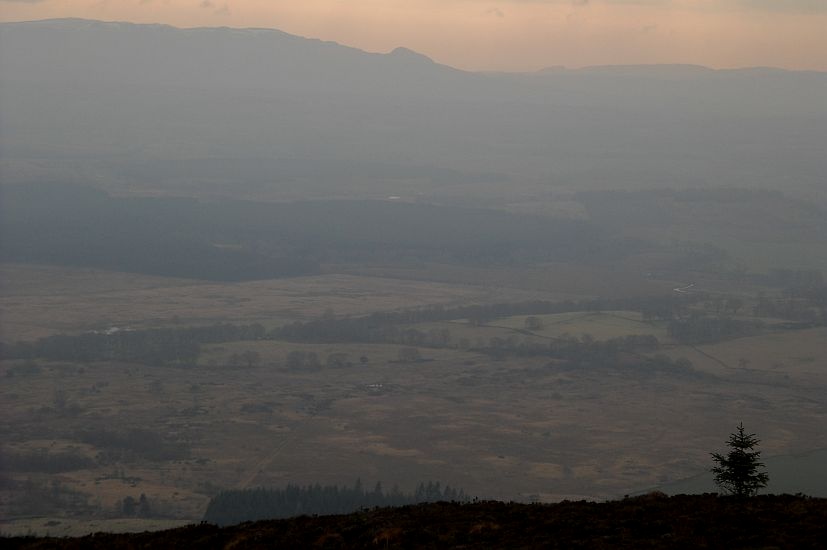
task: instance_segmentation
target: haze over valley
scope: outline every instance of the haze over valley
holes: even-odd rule
[[[823,456],[827,445],[827,73],[766,68],[714,69],[693,65],[619,65],[523,72],[473,72],[449,67],[403,47],[381,54],[268,29],[192,28],[73,19],[0,23],[0,286],[0,514],[3,533],[68,535],[161,528],[201,521],[212,502],[261,487],[348,487],[374,504],[459,497],[537,502],[614,499],[658,488],[666,492],[712,491],[709,458],[739,421],[759,434],[771,481],[767,491],[827,496]]]

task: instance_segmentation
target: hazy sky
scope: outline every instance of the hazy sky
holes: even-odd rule
[[[74,17],[141,22],[161,22],[183,27],[200,26],[269,27],[304,36],[326,39],[372,51],[385,51],[404,45],[449,65],[470,69],[531,70],[553,65],[578,66],[600,64],[654,63],[692,63],[718,67],[754,66],[758,65],[827,71],[827,0],[0,0],[0,20],[13,21],[61,17]]]

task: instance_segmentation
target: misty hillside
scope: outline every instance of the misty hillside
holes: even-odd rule
[[[0,23],[0,144],[4,180],[24,182],[35,180],[105,181],[108,186],[138,192],[142,189],[188,194],[199,183],[198,193],[231,194],[234,187],[254,182],[263,196],[274,181],[290,180],[305,196],[334,197],[343,179],[366,185],[348,192],[365,198],[402,190],[412,195],[465,197],[492,181],[511,180],[513,194],[527,193],[526,184],[551,189],[707,186],[771,187],[807,197],[824,197],[825,161],[822,144],[827,142],[827,74],[763,69],[716,71],[694,66],[604,67],[576,70],[548,70],[533,74],[487,74],[458,71],[402,48],[387,54],[376,54],[272,30],[216,28],[194,29],[76,20]],[[216,158],[259,169],[240,168],[238,178],[210,173]],[[187,171],[157,161],[187,161]]]
[[[86,186],[31,184],[4,186],[4,206],[0,207],[0,261],[101,267],[121,271],[217,280],[252,280],[317,273],[320,263],[341,260],[368,262],[372,260],[438,260],[466,264],[495,263],[506,264],[551,258],[613,259],[640,245],[610,237],[594,226],[581,221],[519,216],[500,211],[415,204],[386,201],[307,201],[291,203],[256,203],[244,201],[210,202],[176,198],[116,198]]]

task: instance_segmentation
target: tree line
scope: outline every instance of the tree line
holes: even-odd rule
[[[202,344],[268,339],[313,343],[365,342],[441,348],[452,346],[450,330],[443,327],[421,330],[408,325],[463,319],[473,325],[483,325],[497,318],[521,315],[533,315],[620,310],[639,311],[646,320],[666,321],[669,335],[679,343],[690,344],[709,343],[754,334],[763,327],[759,321],[735,319],[728,315],[706,316],[690,310],[692,304],[704,299],[702,294],[612,299],[603,298],[577,301],[534,301],[450,307],[434,306],[390,312],[379,312],[357,317],[326,317],[304,322],[294,322],[268,331],[260,324],[235,325],[226,323],[197,327],[91,332],[78,335],[53,335],[34,341],[0,345],[0,355],[10,359],[44,359],[82,362],[119,361],[156,365],[191,365],[199,358]],[[613,339],[599,344],[569,339],[558,339],[548,344],[524,342],[517,344],[511,339],[494,339],[475,348],[494,354],[571,356],[571,349],[587,358],[591,355],[605,356],[627,351],[650,351],[658,347],[656,339],[635,336],[633,340]],[[789,304],[805,301],[813,307],[823,306],[827,300],[821,292],[811,289],[806,293],[784,301],[785,307],[762,296],[755,307],[756,313],[781,314],[818,324],[827,320],[817,316],[794,315]],[[259,358],[238,356],[236,363],[252,365]],[[721,307],[729,311],[744,304],[725,304]],[[531,327],[526,324],[526,330],[517,330],[530,336]]]
[[[638,310],[651,319],[669,319],[681,314],[695,297],[685,296],[666,296],[625,299],[600,299],[560,302],[538,301],[450,307],[436,306],[390,312],[379,312],[364,316],[338,318],[329,316],[313,321],[291,323],[268,331],[260,324],[235,325],[226,323],[196,327],[90,332],[78,335],[52,335],[32,342],[0,343],[0,355],[8,359],[43,359],[74,362],[119,361],[153,365],[192,365],[200,355],[202,344],[268,339],[315,343],[359,342],[374,343],[392,343],[409,346],[447,347],[451,333],[446,329],[419,330],[405,325],[429,322],[465,319],[471,324],[480,325],[497,318],[518,315],[535,315],[604,310]],[[251,358],[239,357],[237,362],[252,364]]]
[[[327,515],[352,513],[359,510],[380,507],[401,506],[420,503],[442,501],[467,502],[471,499],[461,490],[436,482],[420,483],[413,493],[404,493],[396,486],[387,492],[379,482],[371,489],[364,488],[358,479],[352,487],[332,485],[322,486],[318,484],[303,486],[290,484],[283,488],[270,489],[264,488],[222,491],[211,499],[204,516],[204,522],[225,526],[250,521],[287,518],[302,515]]]
[[[158,365],[178,364],[185,365],[194,363],[200,354],[201,344],[263,339],[267,333],[261,324],[237,325],[223,323],[209,326],[180,328],[163,328],[143,330],[121,330],[113,332],[92,332],[79,335],[56,335],[42,338],[32,342],[19,342],[3,346],[0,350],[0,355],[10,359],[29,359],[38,358],[82,362],[105,361],[119,361]]]
[[[171,439],[157,432],[146,429],[135,428],[125,431],[115,431],[104,429],[86,429],[75,432],[74,438],[84,443],[94,446],[100,450],[96,458],[100,464],[116,463],[137,458],[153,461],[181,460],[190,457],[190,449],[187,442]]]
[[[713,317],[697,315],[693,315],[686,318],[673,320],[667,326],[668,334],[676,341],[683,344],[698,344],[711,343],[753,335],[763,327],[762,323],[752,320],[747,321],[725,317]]]

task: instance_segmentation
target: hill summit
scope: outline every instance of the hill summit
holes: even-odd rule
[[[97,534],[75,539],[47,539],[25,538],[5,539],[6,547],[18,549],[69,548],[228,548],[241,549],[264,548],[633,548],[756,548],[760,547],[817,548],[827,539],[827,500],[788,495],[764,496],[741,500],[709,494],[704,495],[667,497],[659,492],[644,496],[609,502],[564,502],[552,505],[479,502],[470,504],[442,503],[379,509],[338,516],[301,517],[284,520],[247,523],[225,528],[204,524],[151,533],[129,534]]]

